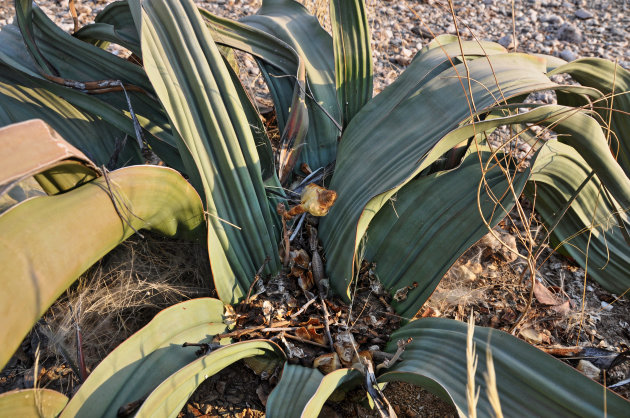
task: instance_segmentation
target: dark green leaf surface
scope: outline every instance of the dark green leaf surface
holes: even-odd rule
[[[478,358],[478,364],[474,385],[481,388],[477,412],[479,416],[494,416],[488,401],[483,373],[487,371],[486,362],[486,350],[491,349],[502,412],[506,416],[566,416],[601,417],[606,412],[608,416],[625,416],[630,408],[630,403],[567,365],[524,342],[504,332],[484,327],[475,327],[474,337]],[[395,352],[397,340],[412,337],[413,341],[405,349],[402,361],[379,377],[379,381],[405,381],[426,387],[440,395],[450,397],[462,417],[467,415],[468,407],[466,396],[467,370],[466,349],[467,324],[449,319],[430,318],[414,321],[393,333],[386,351]]]
[[[150,92],[152,88],[142,68],[90,44],[70,36],[58,27],[38,8],[33,8],[32,13],[33,29],[38,50],[56,69],[62,77],[83,82],[105,80],[116,80],[139,87]],[[87,95],[78,90],[67,88],[46,80],[41,74],[39,68],[27,53],[23,38],[16,26],[6,25],[0,33],[0,61],[22,73],[19,77],[30,76],[34,81],[26,85],[31,88],[33,82],[39,82],[34,86],[44,88],[63,98],[85,112],[93,112],[113,127],[110,136],[115,135],[120,139],[126,133],[131,135],[130,147],[137,143],[130,115],[128,102],[123,91],[94,95]],[[131,104],[140,124],[147,132],[146,139],[157,154],[169,165],[181,171],[183,167],[167,117],[158,102],[143,92],[127,91]],[[51,120],[45,121],[61,131]],[[73,141],[72,137],[65,135],[66,140]]]
[[[627,273],[630,269],[630,246],[624,236],[630,223],[627,212],[611,197],[605,192],[599,179],[595,176],[583,187],[555,228],[552,236],[556,244],[563,243],[561,251],[569,255],[583,267],[587,267],[588,276],[594,279],[607,289],[617,294],[622,294],[630,288],[630,278]],[[555,225],[563,210],[589,175],[592,169],[574,149],[567,145],[556,142],[550,142],[542,150],[532,171],[531,183],[527,188],[529,196],[536,199],[536,210],[542,217],[548,227]],[[621,220],[626,231],[619,229],[619,220]]]
[[[359,110],[372,98],[373,78],[373,63],[371,49],[371,37],[364,0],[330,0],[330,18],[333,36],[337,95],[343,115],[343,126],[345,127]]]
[[[392,303],[395,311],[404,317],[413,317],[435,289],[446,272],[459,256],[489,231],[486,223],[493,227],[502,220],[524,188],[529,172],[515,173],[503,160],[499,163],[514,182],[511,191],[509,181],[487,149],[479,149],[479,154],[474,150],[468,154],[461,166],[456,169],[414,179],[402,188],[391,202],[380,210],[371,223],[367,235],[365,259],[376,263],[376,273],[388,292],[393,294],[399,289],[416,283],[417,287],[411,290],[404,301]],[[479,207],[483,209],[484,223],[479,212]],[[485,184],[482,176],[482,167],[485,172]],[[500,152],[498,159],[504,158]]]
[[[277,216],[270,211],[263,183],[260,163],[251,129],[228,70],[218,49],[211,37],[208,29],[192,1],[141,1],[142,50],[145,68],[161,102],[193,158],[205,190],[209,225],[208,244],[214,280],[220,298],[226,302],[236,302],[245,296],[256,272],[268,255],[271,259],[265,270],[268,274],[278,269],[277,243],[279,234]]]
[[[381,93],[356,116],[346,130],[340,144],[335,173],[330,188],[338,192],[338,200],[320,224],[320,235],[327,251],[327,270],[331,278],[331,284],[339,295],[347,296],[347,289],[352,277],[353,256],[358,241],[364,234],[372,218],[396,191],[452,147],[475,134],[475,129],[467,136],[447,135],[470,116],[468,101],[457,74],[466,74],[461,64],[438,75],[431,71],[442,63],[447,62],[442,49],[433,49],[415,61],[397,82]],[[553,88],[554,84],[543,74],[544,62],[521,54],[499,54],[469,62],[474,100],[478,110],[495,105],[502,95],[507,98],[538,89]],[[410,76],[403,76],[410,71]]]
[[[297,75],[300,58],[292,47],[274,36],[266,32],[251,26],[235,21],[214,15],[201,8],[199,9],[201,16],[207,21],[212,37],[216,43],[228,46],[248,53],[263,60],[267,63],[275,67],[286,75]]]
[[[165,379],[148,397],[137,412],[137,417],[177,417],[180,412],[199,385],[205,380],[239,360],[257,356],[265,356],[270,357],[269,361],[276,363],[285,359],[284,352],[276,344],[266,340],[253,340],[240,342],[219,348],[204,356],[193,361]]]
[[[339,369],[324,376],[318,369],[295,365],[285,364],[281,380],[271,393],[267,401],[266,410],[267,417],[314,417],[318,416],[325,402],[335,390],[344,384],[361,376],[355,369]]]
[[[585,86],[596,88],[606,95],[606,99],[598,101],[593,104],[601,119],[598,119],[604,127],[610,123],[611,134],[610,138],[611,148],[619,163],[630,177],[630,72],[610,61],[597,58],[585,58],[570,62],[553,70],[550,74],[569,74],[576,81]],[[575,99],[568,95],[558,95],[558,104],[574,104]],[[603,128],[607,134],[607,128]]]
[[[309,123],[305,99],[305,90],[306,80],[304,64],[293,48],[277,38],[263,31],[244,24],[215,16],[203,9],[199,9],[202,16],[206,19],[212,35],[216,43],[241,50],[250,54],[257,58],[262,70],[271,85],[287,85],[287,93],[292,87],[293,91],[291,96],[276,96],[277,89],[272,88],[271,93],[276,99],[276,107],[279,124],[283,128],[278,163],[278,178],[285,183],[303,148]],[[263,177],[268,186],[277,187],[269,169],[273,164],[271,148],[268,139],[258,140],[257,131],[253,129],[263,169]],[[261,124],[259,116],[252,111],[250,103],[242,99],[251,126],[257,126]],[[282,78],[269,78],[269,72],[281,70],[283,77],[289,77],[295,78],[295,82]],[[281,108],[292,109],[287,115],[280,111]],[[239,94],[242,98],[245,94],[239,90]],[[278,103],[286,99],[284,105]],[[257,119],[256,123],[251,121]]]
[[[101,48],[107,47],[109,43],[114,43],[124,47],[136,54],[136,55],[141,56],[139,35],[136,29],[127,1],[116,1],[107,5],[96,17],[93,24],[89,24],[79,29],[74,35],[77,38],[95,45]]]
[[[305,65],[307,83],[305,87],[307,95],[306,104],[308,108],[308,131],[299,161],[307,163],[313,170],[326,165],[335,159],[339,131],[332,119],[338,123],[342,121],[341,110],[338,105],[335,85],[334,52],[331,36],[323,30],[314,16],[310,15],[304,6],[292,0],[264,0],[262,6],[256,15],[243,18],[241,22],[262,30],[283,41],[295,49]],[[268,67],[263,69],[263,74],[267,74],[267,80],[275,103],[281,130],[289,123],[289,108],[294,96],[294,79],[286,79],[286,74],[278,74],[277,70]]]
[[[70,143],[83,152],[98,165],[107,165],[115,151],[117,142],[123,141],[125,134],[134,135],[133,127],[130,120],[110,106],[81,93],[25,74],[10,68],[0,63],[0,127],[36,118],[42,119]],[[142,163],[142,159],[134,138],[128,138],[126,146],[122,149],[116,166]],[[95,113],[86,110],[59,96],[59,94],[66,95],[76,103],[81,102],[87,106],[94,104],[92,109]],[[109,116],[121,129],[115,129],[101,118]]]

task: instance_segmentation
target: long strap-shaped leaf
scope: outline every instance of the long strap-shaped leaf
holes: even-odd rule
[[[182,347],[183,343],[211,343],[212,336],[223,332],[228,328],[223,322],[223,304],[217,299],[201,298],[180,303],[162,311],[144,327],[120,345],[98,365],[71,400],[63,412],[62,417],[86,416],[116,417],[119,409],[129,403],[141,399],[146,396],[178,370],[196,360],[196,347]]]
[[[371,38],[364,0],[330,0],[330,18],[333,37],[337,94],[343,116],[343,125],[346,126],[354,116],[372,97],[373,79],[373,63],[371,49]]]
[[[520,195],[529,176],[529,169],[519,174],[504,161],[500,161],[504,156],[500,152],[496,160],[490,159],[491,153],[486,149],[479,149],[479,154],[474,149],[457,169],[414,179],[402,188],[390,205],[386,205],[373,219],[368,230],[365,258],[376,263],[376,272],[381,282],[391,294],[407,286],[411,288],[405,300],[393,303],[395,311],[405,317],[413,317],[435,289],[450,266],[473,244],[489,231],[486,223],[493,227],[503,219],[515,202],[515,197]],[[479,207],[483,211],[484,221],[479,212]],[[509,178],[500,168],[509,173]]]
[[[336,94],[333,57],[334,53],[331,36],[323,30],[314,16],[310,15],[304,6],[292,0],[264,0],[262,6],[256,15],[243,18],[241,22],[262,30],[285,42],[295,50],[304,62],[307,82],[303,87],[307,92],[306,104],[308,111],[308,130],[299,161],[308,163],[313,170],[326,165],[335,159],[339,130],[335,123],[341,123],[341,110],[338,105]],[[262,66],[275,103],[281,130],[289,123],[289,107],[294,101],[295,92],[293,80],[286,78],[286,74],[279,74],[275,68]]]
[[[419,53],[410,65],[393,83],[367,103],[352,124],[359,126],[369,123],[376,118],[381,122],[387,119],[389,115],[401,102],[419,92],[424,86],[436,76],[449,69],[452,65],[460,62],[458,57],[463,54],[469,58],[474,58],[497,55],[506,53],[506,49],[496,43],[486,42],[477,43],[468,41],[462,43],[461,50],[458,43],[445,44],[421,54]],[[459,75],[465,77],[465,72]]]
[[[341,386],[361,376],[358,371],[351,369],[340,369],[324,376],[319,370],[302,366],[286,364],[284,367],[281,380],[271,393],[266,403],[266,416],[271,417],[314,417],[318,416],[324,404],[333,392]]]
[[[606,414],[610,416],[625,416],[630,408],[630,403],[580,373],[571,367],[509,334],[491,328],[475,327],[473,341],[476,346],[478,361],[474,387],[481,388],[477,411],[480,416],[495,416],[489,403],[483,374],[487,372],[486,351],[491,349],[500,404],[504,416],[567,416],[600,417]],[[380,377],[379,381],[405,381],[425,387],[440,395],[449,397],[463,418],[468,410],[467,397],[467,359],[466,352],[467,324],[449,319],[431,318],[414,321],[393,333],[386,350],[396,352],[398,340],[412,337],[413,341],[405,349],[402,361]]]
[[[593,104],[601,118],[602,125],[606,126],[610,123],[611,134],[610,136],[611,148],[619,163],[630,177],[630,72],[610,61],[597,58],[585,58],[568,63],[553,70],[550,74],[568,74],[582,85],[596,88],[606,95],[606,100],[599,101]],[[574,105],[571,95],[558,95],[559,104]]]
[[[153,89],[142,68],[103,50],[73,37],[59,28],[37,7],[33,8],[30,1],[16,0],[29,6],[37,50],[57,69],[61,77],[82,82],[106,80],[118,80],[128,86],[126,92],[118,91],[107,94],[89,95],[81,93],[76,88],[70,89],[46,80],[37,64],[25,53],[27,49],[25,45],[27,34],[21,33],[11,25],[5,26],[0,33],[0,61],[28,76],[41,79],[40,85],[69,101],[84,111],[97,113],[101,118],[124,132],[128,132],[121,117],[130,125],[132,138],[136,137],[130,118],[130,104],[141,126],[149,132],[146,139],[155,151],[168,164],[181,170],[183,168],[167,117],[158,102],[144,93],[130,90],[129,85],[138,87],[149,92]]]
[[[263,184],[259,160],[250,128],[229,73],[209,31],[192,1],[163,0],[137,3],[141,6],[141,39],[145,68],[159,98],[197,165],[206,194],[209,227],[208,243],[214,280],[220,298],[226,302],[235,302],[245,295],[257,270],[268,256],[272,258],[265,271],[274,272],[278,267],[277,242],[278,233],[276,216],[270,211]]]
[[[398,189],[452,147],[484,130],[487,122],[496,127],[496,121],[478,122],[454,131],[458,123],[468,119],[469,105],[456,72],[465,73],[465,68],[461,65],[427,82],[419,92],[395,106],[385,121],[379,118],[359,126],[353,122],[348,129],[341,144],[339,159],[331,187],[338,192],[339,198],[330,213],[321,223],[322,238],[328,251],[328,270],[332,277],[332,283],[338,292],[345,295],[352,276],[352,260],[356,242],[352,237],[362,237],[373,217]],[[505,54],[474,60],[467,65],[475,82],[472,87],[477,110],[495,105],[503,97],[520,96],[530,91],[545,88],[560,88],[549,81],[543,73],[542,61],[524,55]],[[592,118],[569,108],[545,108],[526,115],[527,122],[539,122],[546,125],[561,122],[554,130],[572,139],[570,143],[580,151],[597,170],[602,180],[624,207],[630,196],[628,180],[609,152],[600,128]],[[381,148],[379,153],[370,155],[365,151],[368,145]],[[525,122],[517,116],[513,123]],[[368,106],[354,119],[360,119]],[[580,88],[580,92],[592,93],[588,89]],[[530,119],[538,114],[539,120]],[[417,66],[424,62],[419,58]],[[562,122],[570,118],[570,123]]]
[[[4,65],[0,63],[0,127],[37,118],[42,119],[70,143],[84,153],[99,166],[108,164],[117,151],[117,143],[122,144],[126,133],[133,136],[134,132],[131,121],[110,106],[80,93],[25,74]],[[126,145],[118,150],[118,163],[137,164],[143,162],[138,147],[133,147],[135,141],[129,139]],[[58,95],[66,93],[72,101],[81,101],[85,98],[85,105],[93,104],[90,110],[78,107]],[[113,117],[109,120],[115,121],[115,127],[101,119],[100,115]]]
[[[306,69],[303,61],[294,49],[279,39],[263,31],[242,23],[219,17],[199,8],[201,14],[207,21],[212,35],[216,43],[238,49],[251,54],[257,58],[270,85],[272,95],[275,99],[277,114],[282,130],[280,149],[278,160],[278,177],[281,183],[285,183],[290,179],[290,175],[301,153],[309,126],[309,118],[306,106]],[[291,97],[278,96],[278,88],[272,87],[286,84],[293,85],[293,93]],[[271,68],[279,70],[283,77],[290,76],[295,78],[295,82],[284,79],[269,78],[269,72]],[[284,115],[282,108],[290,109],[289,115]],[[284,99],[290,99],[289,103],[283,103]]]
[[[210,28],[210,32],[216,43],[232,47],[241,50],[261,59],[280,70],[283,74],[297,76],[300,57],[292,47],[276,37],[264,31],[240,22],[214,15],[206,10],[199,8],[200,13],[207,22]]]
[[[371,222],[368,231],[366,258],[377,263],[376,271],[390,293],[416,283],[405,301],[393,305],[403,316],[412,317],[434,290],[445,272],[464,251],[487,232],[487,227],[480,217],[477,205],[477,189],[482,180],[478,156],[469,156],[460,168],[453,171],[415,179],[404,186],[390,205],[386,205]],[[595,224],[597,228],[592,248],[594,277],[608,288],[620,293],[626,290],[630,284],[622,272],[627,263],[628,254],[626,239],[616,227],[617,220],[613,213],[620,210],[620,205],[609,204],[603,191],[597,198],[599,182],[593,179],[590,187],[574,205],[567,220],[562,222],[557,236],[567,239],[591,225],[590,214],[597,214]],[[475,132],[479,132],[499,126],[522,123],[540,123],[550,126],[559,133],[570,134],[564,140],[578,149],[592,161],[594,153],[608,159],[608,163],[598,161],[598,172],[616,171],[615,180],[609,177],[607,181],[616,189],[615,196],[627,194],[617,186],[628,182],[607,151],[603,134],[595,120],[568,108],[543,107],[530,112],[509,117],[488,119],[473,126],[468,125],[454,131],[447,136],[464,140]],[[535,157],[530,161],[539,173],[536,179],[541,179],[541,212],[549,225],[554,224],[554,216],[568,201],[591,169],[573,148],[557,143],[556,149],[568,150],[565,158],[583,161],[580,168],[561,163],[562,152],[556,156],[547,149],[541,162]],[[504,175],[496,168],[486,174],[479,201],[489,225],[495,226],[512,207],[514,200],[522,191],[529,174],[528,170],[516,174],[517,179],[510,188]],[[585,255],[588,233],[579,236],[572,247],[566,247],[583,266],[586,262]],[[613,258],[612,266],[603,270],[609,256]],[[462,239],[457,245],[453,245],[453,235]],[[486,192],[486,187],[492,188],[492,201]],[[493,201],[503,197],[500,206]],[[627,215],[622,213],[621,217],[627,221]]]
[[[136,138],[136,132],[127,107],[117,107],[100,99],[101,96],[89,95],[28,74],[32,71],[23,72],[0,62],[0,126],[35,118],[43,119],[67,140],[80,149],[99,165],[106,165],[111,161],[114,154],[118,153],[114,168],[143,162]],[[155,102],[150,118],[134,104],[134,110],[141,126],[146,129],[145,137],[155,152],[169,165],[179,170],[185,171],[170,132],[170,126],[159,124],[160,119],[164,120],[164,113],[155,107]],[[8,41],[1,36],[9,31],[0,32],[1,41]],[[119,152],[118,147],[124,142],[125,144]],[[125,141],[125,134],[130,137]]]
[[[284,360],[284,351],[273,342],[266,340],[253,340],[236,343],[217,349],[209,354],[194,361],[179,370],[164,380],[146,399],[137,413],[136,417],[177,417],[181,410],[195,390],[204,380],[212,376],[228,366],[239,360],[256,356],[264,356],[275,357],[269,361],[278,362]]]
[[[140,39],[131,15],[127,1],[116,1],[107,5],[96,17],[93,24],[84,26],[76,32],[73,36],[86,42],[89,42],[101,48],[105,48],[111,42],[122,46],[128,49],[137,55],[141,57],[140,44]]]
[[[536,199],[536,209],[550,229],[554,226],[553,234],[556,244],[562,243],[561,251],[567,253],[583,267],[587,267],[588,276],[594,279],[607,289],[617,294],[622,294],[630,288],[630,247],[627,240],[630,222],[627,211],[621,210],[619,204],[606,193],[597,177],[588,178],[592,169],[574,149],[567,145],[557,142],[551,142],[546,145],[541,152],[532,171],[531,183],[527,189],[531,197]],[[620,220],[625,231],[620,229],[619,224]],[[562,210],[570,204],[566,212]]]
[[[199,7],[200,13],[209,26],[211,35],[216,43],[238,49],[251,54],[280,69],[286,74],[301,77],[301,81],[295,85],[300,98],[292,104],[291,109],[298,109],[300,102],[304,105],[304,93],[305,77],[304,66],[296,52],[282,41],[262,31],[232,20],[216,16]],[[140,41],[128,3],[124,1],[118,1],[110,4],[98,15],[93,25],[84,26],[74,35],[102,47],[107,43],[102,40],[112,40],[122,45],[131,43],[133,51],[140,56]],[[268,138],[260,120],[248,97],[240,86],[240,81],[233,78],[234,84],[248,117],[261,161],[264,181],[270,180],[271,186],[280,186],[273,183],[274,171],[273,153]],[[283,135],[292,143],[284,148],[289,148],[300,143],[300,138],[291,137],[291,131]],[[295,125],[304,127],[301,138],[305,136],[308,120],[292,122]],[[299,117],[301,112],[296,111],[292,118]],[[283,173],[290,170],[282,168],[279,172]],[[281,159],[280,163],[286,165],[287,161]]]
[[[119,57],[69,35],[51,21],[39,7],[33,7],[33,2],[25,0],[15,0],[20,6],[29,17],[32,27],[32,35],[36,43],[36,47],[45,59],[52,64],[63,78],[80,81],[109,80],[116,74],[115,78],[150,91],[151,86],[142,68]],[[24,25],[19,26],[26,43],[29,35],[28,30]],[[38,73],[39,68],[35,67]]]
[[[40,52],[36,42],[33,25],[32,6],[32,2],[28,1],[14,0],[15,5],[16,19],[21,31],[24,35],[24,41],[26,46],[26,50],[30,55],[38,66],[41,71],[51,75],[58,75],[56,70]]]
[[[416,94],[407,97],[409,89],[401,91],[395,86],[382,92],[375,100],[384,101],[382,109],[376,110],[370,105],[364,107],[345,131],[340,144],[336,168],[330,187],[338,192],[338,199],[328,215],[320,223],[321,237],[327,252],[327,268],[333,286],[340,295],[347,295],[347,287],[352,277],[352,261],[357,242],[364,234],[371,219],[396,191],[452,147],[478,132],[474,128],[468,137],[459,138],[459,142],[449,143],[443,139],[462,122],[470,117],[470,101],[468,89],[464,90],[458,75],[465,77],[466,69],[461,64],[438,75],[431,73],[435,61],[418,59],[406,71],[419,71],[423,75],[434,75]],[[543,73],[543,62],[523,54],[500,54],[468,62],[470,77],[476,81],[472,85],[474,101],[478,110],[494,105],[505,97],[519,96],[534,90],[555,87]],[[389,96],[394,106],[386,101]],[[426,158],[430,151],[432,158]]]
[[[18,417],[33,418],[37,417],[48,418],[56,417],[66,405],[69,399],[64,395],[58,392],[48,389],[41,389],[25,389],[8,392],[0,395],[0,416],[7,417]]]
[[[0,339],[4,342],[0,351],[0,367],[5,364],[31,327],[60,294],[75,281],[78,276],[108,252],[139,229],[149,229],[168,236],[199,237],[203,232],[203,207],[195,190],[175,170],[153,166],[137,166],[118,170],[69,192],[60,195],[30,199],[15,206],[0,216],[0,281],[2,288],[0,295],[0,314],[4,319],[0,328]]]

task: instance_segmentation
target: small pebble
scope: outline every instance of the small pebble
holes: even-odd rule
[[[565,23],[558,29],[557,34],[557,38],[558,40],[571,42],[576,44],[581,43],[583,39],[582,32],[579,28],[574,25],[570,23]]]
[[[593,18],[593,14],[585,9],[581,8],[575,12],[576,17],[577,17],[580,19],[585,20]]]
[[[566,49],[564,49],[564,50],[560,52],[559,56],[566,61],[570,62],[571,61],[575,61],[573,60],[577,59],[577,55],[570,50]]]
[[[513,36],[511,34],[501,37],[498,41],[498,43],[507,49],[510,49],[514,47],[514,43]]]

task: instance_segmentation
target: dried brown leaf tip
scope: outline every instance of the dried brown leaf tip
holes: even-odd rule
[[[294,207],[284,214],[285,219],[289,219],[302,213],[307,212],[314,216],[325,216],[336,200],[337,196],[336,192],[314,184],[308,184],[302,193],[301,198],[301,203]]]

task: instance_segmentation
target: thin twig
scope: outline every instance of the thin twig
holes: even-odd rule
[[[254,280],[250,286],[248,292],[247,297],[244,305],[248,305],[250,301],[250,298],[252,290],[255,284],[260,280],[260,276],[265,267],[270,261],[271,260],[270,256],[267,256],[263,262],[263,263],[256,273],[255,276]]]
[[[365,379],[366,390],[374,402],[374,404],[381,417],[386,418],[393,418],[397,416],[391,405],[379,388],[374,372],[374,369],[371,361],[366,359],[365,362]]]
[[[324,314],[323,316],[326,335],[328,340],[330,349],[334,352],[334,348],[333,341],[330,330],[329,316],[325,300],[321,294],[320,295],[320,299],[322,303],[322,309]]]
[[[307,308],[318,299],[315,297],[313,297],[301,307],[298,311],[291,315],[291,318],[296,318],[301,314],[306,311]]]
[[[380,364],[376,366],[376,370],[383,368],[388,368],[397,362],[404,351],[407,345],[411,343],[414,340],[411,338],[404,340],[402,339],[397,341],[397,350],[391,359],[387,359]]]
[[[73,34],[77,32],[79,28],[79,24],[78,17],[75,5],[75,0],[69,0],[68,6],[69,6],[70,13],[73,20]]]
[[[125,217],[123,215],[118,206],[118,203],[111,185],[108,173],[104,165],[102,168],[103,174],[110,199],[111,200],[115,210],[120,218],[125,223],[139,236],[144,240],[144,236],[135,228],[133,226],[129,220]],[[124,206],[124,202],[120,201],[122,202]]]
[[[313,277],[317,285],[319,292],[319,297],[322,304],[323,317],[324,321],[326,335],[330,346],[331,351],[334,351],[333,339],[330,330],[329,315],[325,300],[325,291],[323,282],[324,280],[324,271],[323,262],[317,248],[318,244],[317,235],[317,228],[310,226],[309,231],[310,235],[309,239],[309,243],[311,251],[311,266],[313,274]]]
[[[325,344],[318,343],[314,341],[302,339],[302,338],[290,334],[284,333],[283,336],[287,338],[291,339],[304,343],[312,345],[323,348],[327,348],[329,347]]]
[[[281,217],[282,227],[283,240],[284,244],[284,249],[283,266],[287,267],[289,262],[290,248],[290,239],[287,226],[285,217],[286,209],[284,203],[278,203],[277,208],[277,214]]]
[[[71,305],[69,305],[70,312],[75,326],[76,339],[77,361],[77,366],[79,373],[78,377],[81,383],[85,382],[88,376],[86,367],[84,354],[82,348],[83,343],[81,329],[79,323],[79,319],[81,312],[81,300],[80,298],[76,314],[73,310]]]
[[[273,324],[273,327],[268,327],[264,325],[252,327],[234,331],[228,333],[216,335],[214,340],[220,340],[224,338],[237,338],[242,336],[248,334],[255,332],[262,332],[263,329],[268,328],[285,327],[283,326],[288,325],[292,322],[284,320],[286,321],[280,321],[277,323]]]

